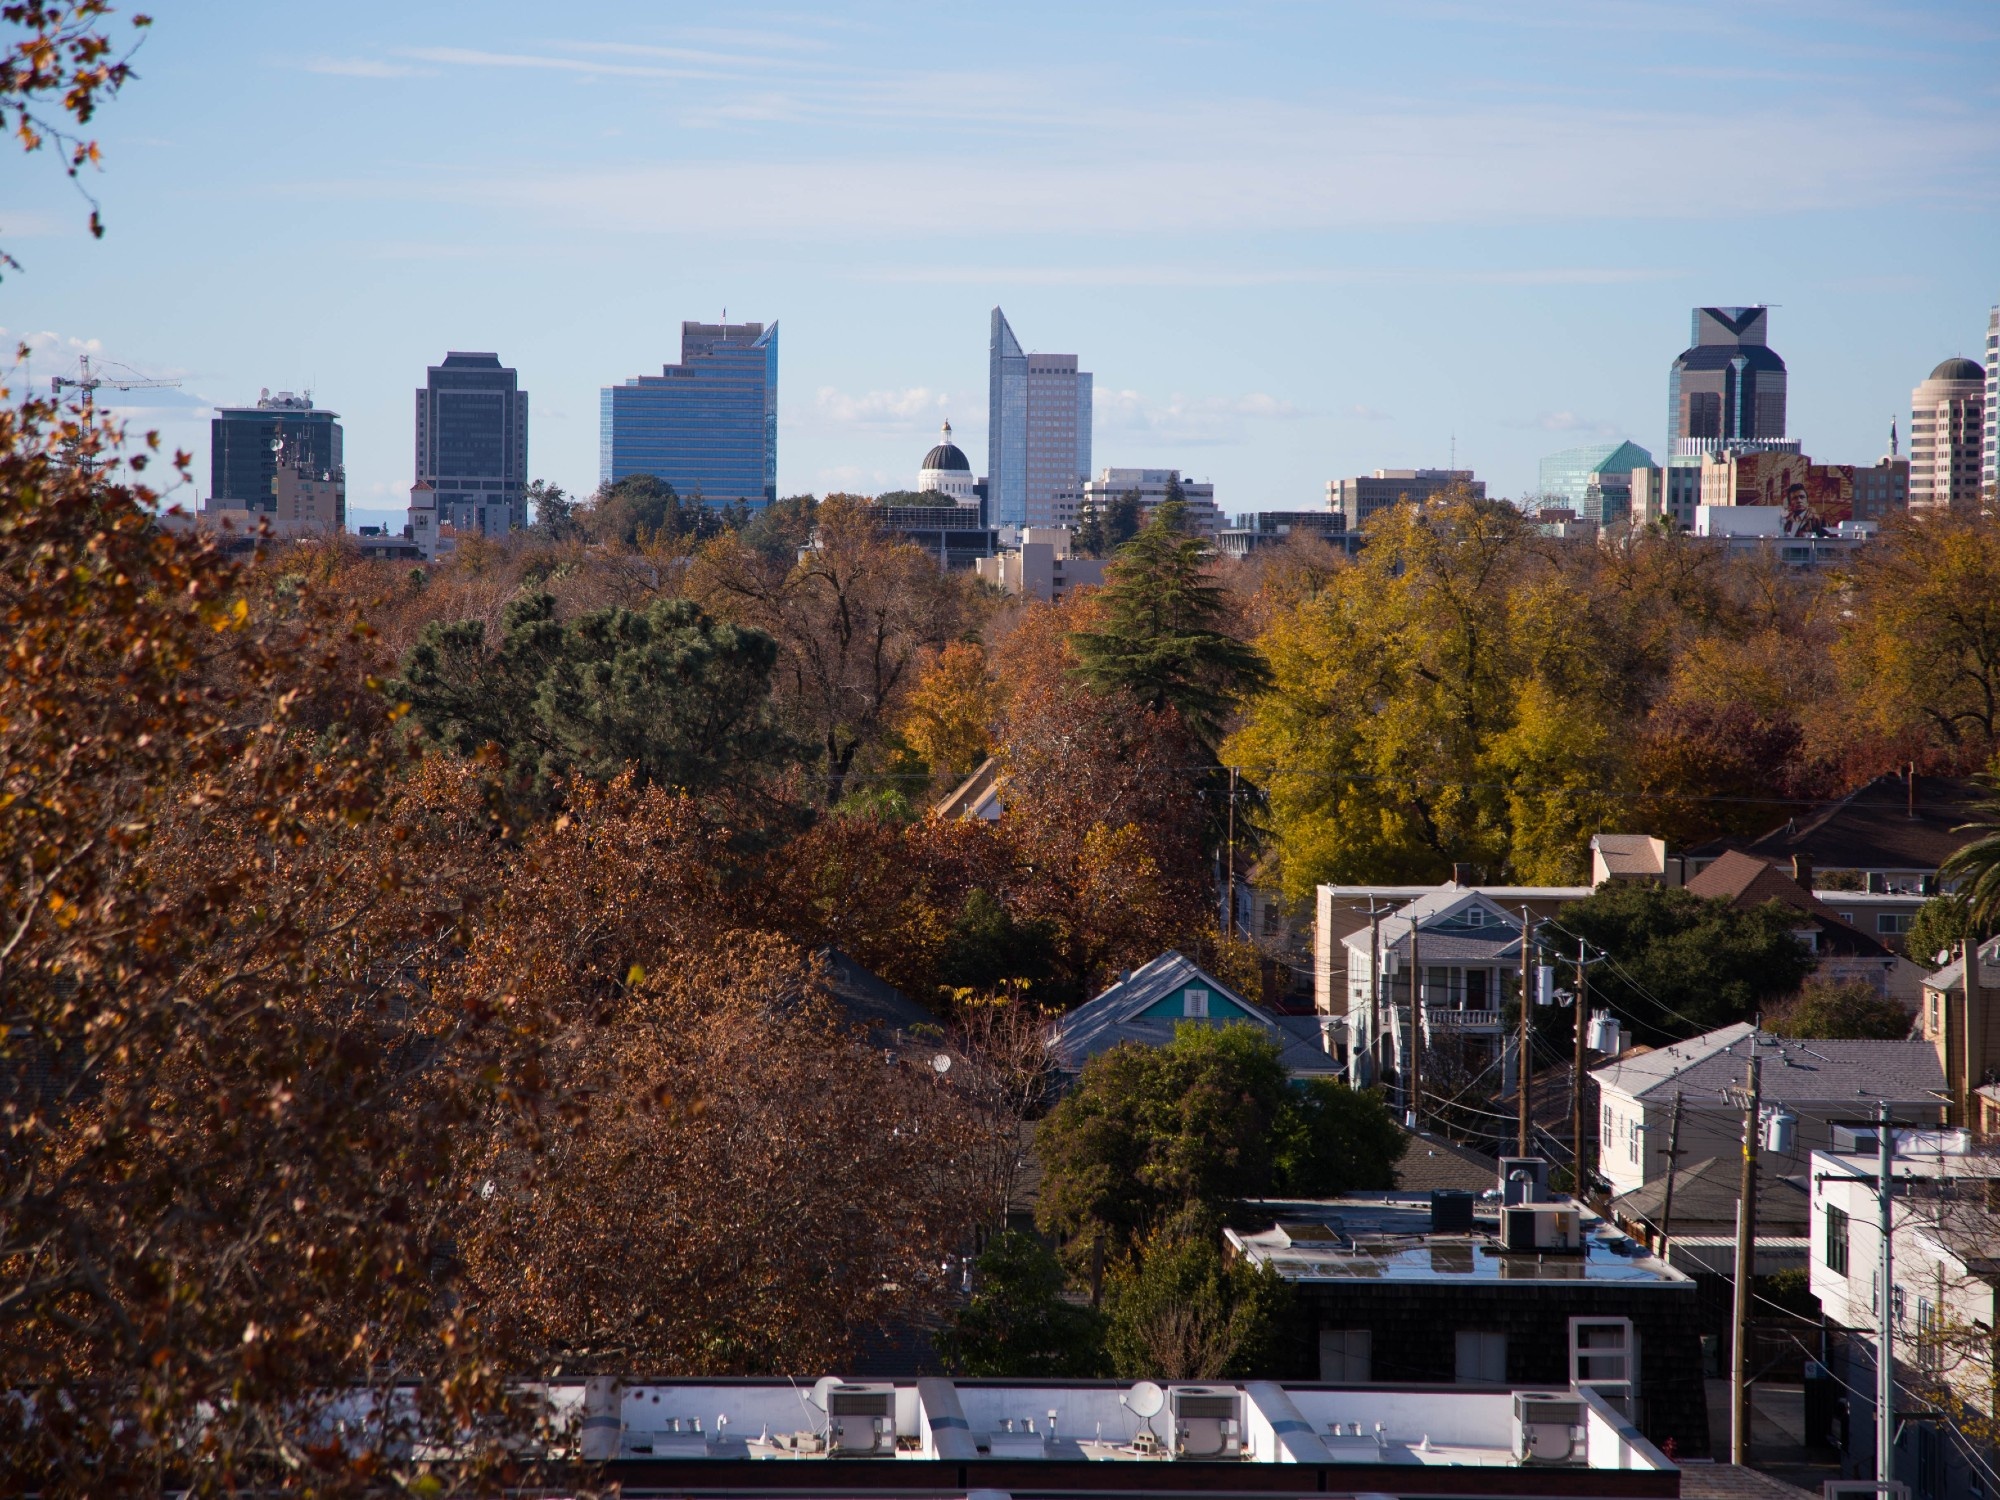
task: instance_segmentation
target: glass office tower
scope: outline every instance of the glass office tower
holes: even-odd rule
[[[334,476],[344,469],[343,434],[337,413],[316,408],[309,393],[298,395],[285,390],[273,395],[267,388],[253,407],[217,408],[211,426],[210,508],[270,511],[275,508],[275,485],[281,449],[289,464],[317,475]]]
[[[1076,355],[1025,353],[998,307],[992,310],[989,352],[989,514],[993,524],[1042,527],[1074,523],[1092,462],[1092,373],[1079,370]]]
[[[635,475],[651,475],[671,485],[680,497],[718,507],[739,503],[758,510],[777,499],[778,325],[683,322],[680,364],[663,366],[660,376],[640,376],[600,391],[600,479],[608,484]]]
[[[1655,468],[1650,452],[1633,443],[1626,441],[1567,449],[1541,460],[1539,493],[1529,510],[1534,512],[1553,507],[1568,508],[1582,519],[1608,524],[1630,519],[1632,506],[1632,471]]]
[[[1691,458],[1727,445],[1781,441],[1785,438],[1787,373],[1784,361],[1767,344],[1767,307],[1703,307],[1692,310],[1692,345],[1676,358],[1670,370],[1669,458]]]
[[[495,353],[452,351],[441,365],[428,368],[426,385],[416,391],[415,479],[435,492],[438,524],[453,526],[459,534],[499,535],[525,526],[528,449],[528,394],[519,389],[517,370],[502,366]]]

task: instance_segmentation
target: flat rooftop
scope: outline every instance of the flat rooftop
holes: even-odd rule
[[[1431,1232],[1431,1196],[1417,1193],[1372,1193],[1327,1200],[1262,1203],[1256,1206],[1273,1212],[1272,1227],[1256,1232],[1225,1230],[1225,1238],[1236,1252],[1294,1282],[1465,1283],[1527,1284],[1552,1282],[1633,1285],[1693,1285],[1687,1277],[1610,1223],[1572,1200],[1560,1202],[1577,1213],[1581,1251],[1557,1252],[1506,1251],[1501,1244],[1500,1206],[1488,1201],[1475,1202],[1471,1232]]]
[[[625,1494],[949,1496],[989,1489],[1013,1495],[1403,1493],[1434,1495],[1677,1496],[1679,1471],[1594,1390],[1553,1387],[1469,1390],[1452,1386],[1338,1386],[1255,1381],[1152,1384],[911,1378],[879,1381],[757,1379],[653,1380],[566,1380],[543,1388],[561,1429],[577,1435],[576,1457],[600,1463]]]

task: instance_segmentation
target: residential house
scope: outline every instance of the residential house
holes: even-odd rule
[[[1345,1016],[1350,1008],[1349,950],[1344,943],[1349,934],[1379,921],[1386,924],[1391,913],[1417,900],[1434,895],[1477,893],[1503,912],[1517,916],[1526,907],[1533,922],[1553,917],[1564,907],[1591,894],[1588,886],[1514,886],[1474,884],[1469,866],[1456,865],[1452,879],[1441,884],[1321,885],[1316,888],[1313,945],[1313,983],[1315,1007],[1321,1014]]]
[[[1983,1137],[2000,1133],[2000,938],[1976,946],[1971,956],[1963,953],[1924,980],[1919,1018],[1922,1037],[1934,1047],[1944,1074],[1950,1102],[1950,1124],[1971,1128]]]
[[[1282,1064],[1294,1079],[1340,1077],[1341,1065],[1326,1047],[1322,1017],[1279,1016],[1246,999],[1182,954],[1171,950],[1123,977],[1096,997],[1057,1020],[1050,1036],[1059,1069],[1074,1076],[1089,1059],[1126,1041],[1160,1047],[1172,1042],[1177,1027],[1185,1023],[1212,1026],[1246,1024],[1259,1028],[1279,1046]]]
[[[1721,854],[1687,879],[1688,892],[1709,899],[1725,899],[1744,911],[1775,901],[1797,909],[1800,918],[1794,934],[1816,957],[1816,978],[1832,983],[1862,982],[1881,994],[1915,1007],[1924,971],[1842,917],[1797,878],[1786,875],[1759,856],[1732,850]]]
[[[1502,1011],[1507,997],[1519,989],[1521,966],[1521,916],[1481,891],[1450,885],[1408,902],[1344,934],[1345,1023],[1350,1081],[1361,1087],[1394,1080],[1400,1087],[1409,1074],[1410,1021],[1413,986],[1421,1002],[1427,1065],[1441,1082],[1468,1079],[1486,1071],[1506,1042]]]
[[[1882,1287],[1877,1137],[1873,1126],[1848,1133],[1834,1147],[1811,1154],[1813,1248],[1810,1283],[1828,1326],[1826,1361],[1845,1398],[1834,1423],[1844,1474],[1872,1476],[1875,1471],[1875,1401],[1883,1327],[1886,1322],[1896,1404],[1894,1478],[1909,1486],[1915,1500],[1951,1500],[1991,1493],[1993,1452],[1975,1436],[1995,1415],[1996,1286],[2000,1286],[2000,1160],[1974,1144],[1965,1131],[1895,1130],[1890,1207],[1891,1286]]]
[[[1759,1057],[1763,1103],[1788,1109],[1796,1117],[1795,1144],[1786,1158],[1795,1170],[1806,1152],[1831,1145],[1834,1126],[1872,1118],[1880,1102],[1890,1103],[1899,1119],[1942,1123],[1944,1074],[1934,1048],[1924,1040],[1889,1041],[1780,1038],[1741,1022],[1663,1047],[1629,1053],[1590,1073],[1599,1090],[1599,1173],[1619,1195],[1665,1173],[1678,1099],[1678,1159],[1691,1163],[1741,1152],[1742,1112],[1731,1093],[1745,1083],[1753,1039]]]
[[[996,821],[1005,813],[1001,793],[1004,780],[999,759],[990,755],[953,791],[932,806],[931,815],[948,821],[966,818],[989,822]]]
[[[1298,1334],[1317,1355],[1319,1380],[1342,1387],[1447,1381],[1474,1388],[1520,1383],[1593,1386],[1620,1407],[1651,1442],[1697,1458],[1710,1449],[1693,1283],[1584,1206],[1570,1200],[1509,1205],[1482,1203],[1469,1193],[1361,1193],[1331,1200],[1258,1204],[1276,1220],[1263,1231],[1224,1230],[1229,1252],[1290,1282],[1296,1298]]]

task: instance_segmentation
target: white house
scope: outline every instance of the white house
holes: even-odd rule
[[[1995,1205],[2000,1203],[2000,1161],[1961,1130],[1892,1130],[1896,1145],[1891,1171],[1892,1280],[1887,1309],[1899,1413],[1942,1414],[1942,1419],[1899,1421],[1894,1474],[1919,1500],[1978,1495],[1992,1488],[1991,1451],[1967,1443],[1965,1429],[1991,1420],[1994,1408],[1996,1281],[2000,1281],[2000,1231],[1996,1231]],[[1829,1325],[1827,1366],[1848,1394],[1842,1472],[1874,1474],[1874,1407],[1882,1317],[1880,1208],[1875,1185],[1878,1162],[1872,1129],[1840,1143],[1844,1149],[1811,1153],[1811,1286]]]
[[[1679,1161],[1689,1163],[1741,1151],[1742,1112],[1730,1094],[1744,1083],[1754,1027],[1742,1022],[1667,1046],[1629,1054],[1591,1072],[1600,1094],[1599,1171],[1618,1195],[1666,1172],[1676,1097],[1680,1098]],[[1831,1145],[1833,1125],[1871,1120],[1880,1101],[1888,1100],[1902,1120],[1944,1121],[1944,1075],[1934,1048],[1924,1041],[1798,1040],[1755,1032],[1763,1103],[1788,1108],[1798,1119],[1792,1166],[1770,1157],[1765,1163],[1781,1171],[1797,1171],[1807,1152]]]

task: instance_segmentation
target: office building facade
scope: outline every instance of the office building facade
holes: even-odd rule
[[[1692,311],[1691,345],[1672,362],[1669,385],[1669,457],[1695,457],[1727,444],[1782,441],[1786,431],[1786,366],[1768,343],[1768,308],[1754,307],[1699,307]]]
[[[1212,538],[1221,530],[1221,517],[1215,503],[1213,483],[1184,481],[1178,469],[1106,467],[1083,485],[1083,504],[1100,512],[1121,496],[1131,495],[1137,498],[1142,523],[1173,496],[1176,489],[1186,506],[1186,519],[1190,530]]]
[[[1539,492],[1534,502],[1526,508],[1533,514],[1547,508],[1569,509],[1576,517],[1602,526],[1631,520],[1634,471],[1654,468],[1651,453],[1630,441],[1570,448],[1541,460]]]
[[[1422,503],[1458,486],[1476,498],[1486,498],[1485,482],[1476,480],[1472,470],[1440,469],[1378,469],[1370,475],[1326,482],[1327,508],[1344,513],[1346,532],[1358,532],[1370,517],[1403,502]]]
[[[1967,357],[1942,361],[1913,391],[1910,439],[1910,508],[1976,511],[1981,502],[1987,371]]]
[[[338,480],[344,497],[343,433],[337,413],[315,407],[310,393],[272,392],[265,388],[254,407],[218,407],[211,423],[210,495],[204,508],[271,513],[277,509],[276,490],[281,467],[289,467],[324,481]]]
[[[528,394],[520,389],[517,370],[503,366],[495,353],[451,351],[441,365],[428,368],[426,384],[415,392],[415,484],[427,487],[434,504],[437,527],[450,527],[456,535],[498,536],[525,526],[528,453]]]
[[[651,475],[669,484],[681,498],[719,507],[741,505],[757,511],[777,499],[778,324],[683,322],[680,364],[662,366],[661,375],[636,377],[600,391],[600,479],[607,484],[638,475]]]
[[[1985,377],[1981,483],[1988,496],[2000,501],[2000,439],[2000,304],[1990,309],[1985,344]]]
[[[1093,375],[1079,369],[1076,355],[1024,352],[1000,308],[992,309],[989,350],[988,490],[991,520],[997,525],[1046,527],[1077,524],[1092,460]]]

